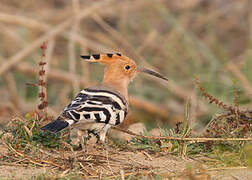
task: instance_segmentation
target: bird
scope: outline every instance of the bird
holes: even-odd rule
[[[113,126],[116,126],[120,124],[125,120],[129,110],[128,85],[138,73],[145,73],[167,81],[169,80],[159,73],[149,69],[137,66],[134,60],[120,53],[108,53],[105,54],[81,55],[81,58],[89,62],[96,62],[105,65],[104,77],[101,83],[87,88],[80,91],[76,96],[64,109],[58,116],[56,119],[42,127],[41,130],[47,130],[53,133],[56,133],[70,126],[74,127],[82,131],[91,131],[98,135],[100,141],[104,143],[106,138],[107,131]]]

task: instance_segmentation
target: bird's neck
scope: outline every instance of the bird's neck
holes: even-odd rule
[[[119,92],[122,96],[124,96],[127,101],[128,101],[128,87],[129,81],[128,79],[118,78],[113,78],[110,76],[105,75],[102,83],[103,84],[114,89]]]

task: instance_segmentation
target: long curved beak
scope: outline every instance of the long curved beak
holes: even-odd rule
[[[164,80],[168,81],[168,79],[159,73],[146,68],[142,68],[141,66],[141,68],[137,67],[137,72],[143,72],[156,77],[159,78],[163,79]]]

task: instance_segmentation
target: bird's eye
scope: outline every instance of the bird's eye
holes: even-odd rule
[[[129,70],[131,67],[128,65],[126,65],[125,68],[127,70]]]

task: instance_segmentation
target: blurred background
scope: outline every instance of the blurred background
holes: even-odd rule
[[[21,0],[1,0],[0,7],[0,123],[3,127],[13,116],[22,115],[36,110],[39,103],[38,97],[38,88],[26,85],[27,81],[37,83],[39,67],[38,63],[41,59],[41,46],[43,41],[47,41],[46,59],[47,65],[46,70],[48,105],[48,113],[55,116],[64,108],[79,90],[102,81],[103,69],[101,65],[85,63],[79,58],[80,54],[121,52],[133,59],[139,64],[157,71],[169,78],[169,83],[144,75],[140,75],[134,79],[129,88],[131,108],[131,112],[125,126],[137,122],[144,122],[148,130],[154,127],[173,127],[184,120],[185,109],[188,109],[193,127],[197,130],[211,120],[213,116],[223,111],[214,105],[210,105],[202,96],[195,84],[195,74],[199,77],[202,86],[212,95],[228,104],[233,104],[234,80],[238,89],[240,109],[252,109],[252,2],[248,0],[183,0],[177,1],[155,0],[126,0],[122,1],[110,0],[45,0],[41,1]]]

